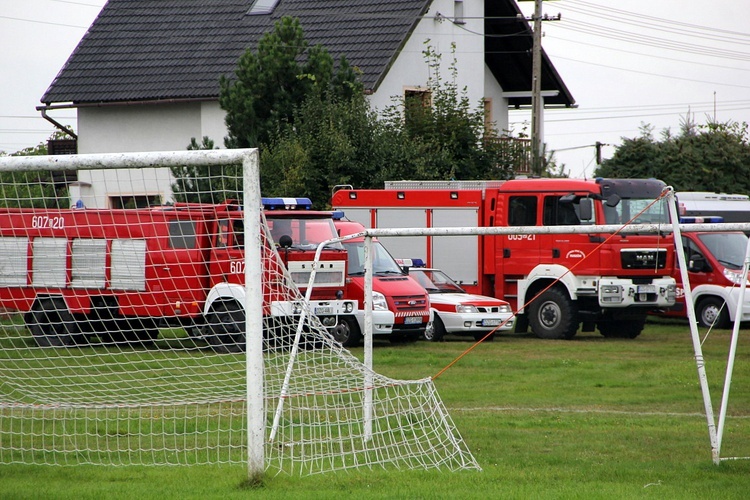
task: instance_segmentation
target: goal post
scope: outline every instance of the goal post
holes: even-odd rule
[[[296,286],[299,280],[283,266],[261,209],[257,150],[200,150],[192,151],[0,158],[0,463],[63,465],[184,465],[223,464],[244,465],[252,479],[267,473],[304,475],[364,467],[460,470],[480,469],[440,399],[431,380],[398,381],[374,372],[336,342]],[[280,410],[272,442],[268,436],[276,407]],[[279,304],[291,304],[295,313],[285,316]]]

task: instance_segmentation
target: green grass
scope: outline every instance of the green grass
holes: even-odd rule
[[[690,334],[684,322],[650,322],[643,334],[635,340],[606,339],[594,333],[581,333],[572,341],[542,341],[527,335],[505,335],[477,347],[434,381],[459,431],[484,470],[480,472],[365,470],[304,477],[266,476],[260,485],[248,485],[243,466],[139,467],[0,465],[0,498],[162,498],[326,498],[350,496],[365,498],[616,498],[746,498],[750,489],[750,460],[726,461],[717,466],[712,461],[706,420]],[[394,378],[416,379],[435,375],[472,345],[469,341],[450,339],[446,343],[376,344],[374,356],[375,370]],[[750,457],[750,342],[740,336],[721,456]],[[714,409],[718,413],[729,345],[730,331],[712,331],[703,345]],[[362,348],[353,351],[362,358]]]

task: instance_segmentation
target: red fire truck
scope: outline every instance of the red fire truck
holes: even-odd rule
[[[138,343],[154,340],[161,325],[181,325],[220,352],[240,352],[244,345],[244,250],[243,211],[235,202],[219,204],[183,204],[146,209],[3,209],[0,216],[0,309],[24,313],[26,323],[38,346],[69,346],[88,342],[94,335],[106,341]],[[337,236],[329,213],[294,208],[305,199],[264,199],[270,231],[283,234],[278,252],[297,286],[306,289],[317,244]],[[323,250],[310,305],[323,324],[334,330],[356,326],[357,301],[342,299],[346,273],[346,250],[340,245]],[[300,304],[282,292],[280,280],[264,279],[264,315],[278,321],[300,315]],[[265,273],[280,265],[275,259],[265,259]]]
[[[388,335],[391,340],[413,340],[423,333],[430,321],[430,308],[429,297],[423,287],[405,272],[378,240],[374,240],[372,246],[373,256],[373,335]],[[356,238],[342,242],[348,253],[348,273],[345,297],[359,300],[359,312],[358,317],[360,329],[351,339],[337,338],[345,346],[357,345],[364,330],[364,238]],[[344,218],[342,213],[334,213],[334,224],[340,236],[346,236],[356,234],[366,230],[362,224]]]
[[[624,234],[605,243],[605,234],[522,234],[509,235],[432,237],[380,237],[397,258],[421,258],[431,267],[441,268],[469,292],[506,300],[519,312],[516,331],[525,331],[529,325],[537,336],[544,338],[571,338],[581,326],[585,331],[593,331],[596,326],[603,336],[634,338],[641,333],[648,310],[673,306],[675,298],[675,281],[671,276],[674,265],[674,249],[672,235]],[[383,190],[338,189],[332,199],[332,207],[345,211],[348,217],[372,228],[468,227],[619,224],[631,220],[661,194],[665,184],[659,180],[611,179],[584,180],[570,179],[515,179],[507,181],[399,181],[388,183]],[[666,203],[661,201],[641,213],[636,222],[649,223],[670,222]]]

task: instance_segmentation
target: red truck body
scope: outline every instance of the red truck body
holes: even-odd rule
[[[0,216],[0,309],[25,313],[26,322],[39,346],[62,346],[85,342],[93,335],[116,341],[149,341],[156,335],[160,324],[183,325],[221,351],[241,351],[244,331],[244,279],[245,275],[243,213],[237,204],[188,204],[145,209],[3,209]],[[292,220],[298,234],[306,228],[316,239],[306,248],[290,248],[280,251],[281,260],[264,259],[264,316],[288,317],[299,313],[278,278],[269,279],[286,266],[297,284],[306,289],[317,242],[336,237],[333,225],[326,213],[288,210],[268,213],[269,220]],[[324,250],[312,294],[312,305],[326,326],[335,327],[340,323],[351,323],[356,313],[356,302],[341,300],[346,270],[346,251],[341,246]]]
[[[597,327],[604,336],[635,337],[641,332],[648,310],[674,305],[675,281],[671,276],[674,265],[674,250],[671,236],[647,234],[619,236],[605,243],[605,234],[521,234],[510,235],[431,237],[380,237],[397,258],[421,258],[428,266],[442,269],[469,292],[507,300],[518,312],[517,329],[525,330],[529,324],[537,335],[544,338],[569,338],[575,334],[580,324],[589,331]],[[593,180],[559,179],[517,179],[508,181],[395,181],[378,190],[340,189],[333,194],[332,207],[345,211],[347,217],[373,228],[468,227],[620,224],[629,221],[661,194],[665,184],[656,180],[601,179]],[[669,222],[668,211],[663,201],[641,214],[636,222]],[[524,308],[538,294],[537,300]]]

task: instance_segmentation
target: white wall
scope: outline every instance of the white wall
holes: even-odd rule
[[[204,135],[214,140],[216,146],[222,148],[227,131],[224,122],[224,113],[217,101],[151,105],[132,105],[78,108],[79,153],[103,153],[149,151],[185,151],[193,136],[200,143]],[[73,195],[72,204],[80,199],[89,208],[109,208],[109,198],[113,196],[142,195],[160,195],[163,203],[171,200],[171,175],[168,169],[142,169],[137,177],[132,177],[128,171],[79,171],[78,179],[82,184]]]
[[[455,43],[455,54],[457,73],[456,86],[461,93],[465,86],[472,109],[478,108],[485,97],[493,98],[493,118],[501,132],[508,125],[508,102],[501,96],[502,89],[484,63],[485,47],[483,33],[484,1],[467,0],[463,2],[465,24],[454,24],[454,0],[435,0],[425,17],[421,20],[376,92],[370,98],[370,102],[376,110],[382,110],[393,103],[393,97],[402,98],[406,88],[420,87],[426,88],[431,75],[423,52],[429,47],[432,51],[441,55],[440,79],[444,82],[449,82],[452,78],[450,67],[454,59],[452,43]]]
[[[429,47],[441,56],[440,80],[447,82],[453,78],[450,69],[454,59],[451,43],[455,43],[455,56],[457,72],[457,87],[460,93],[466,87],[472,109],[477,109],[485,98],[492,98],[492,116],[499,132],[508,128],[508,101],[502,97],[502,89],[484,63],[485,47],[483,33],[484,1],[468,0],[463,1],[464,24],[454,24],[454,0],[435,0],[426,15],[419,23],[376,92],[369,98],[373,108],[379,111],[392,104],[394,97],[402,99],[406,88],[426,87],[431,75],[423,51]],[[186,103],[95,107],[78,108],[79,153],[94,153],[185,150],[193,136],[200,143],[204,136],[211,138],[217,147],[223,148],[227,131],[224,121],[225,113],[216,101]],[[88,206],[107,207],[110,196],[160,194],[163,202],[171,199],[171,179],[167,169],[145,171],[147,181],[128,179],[123,173],[79,172],[80,192],[76,193]]]

